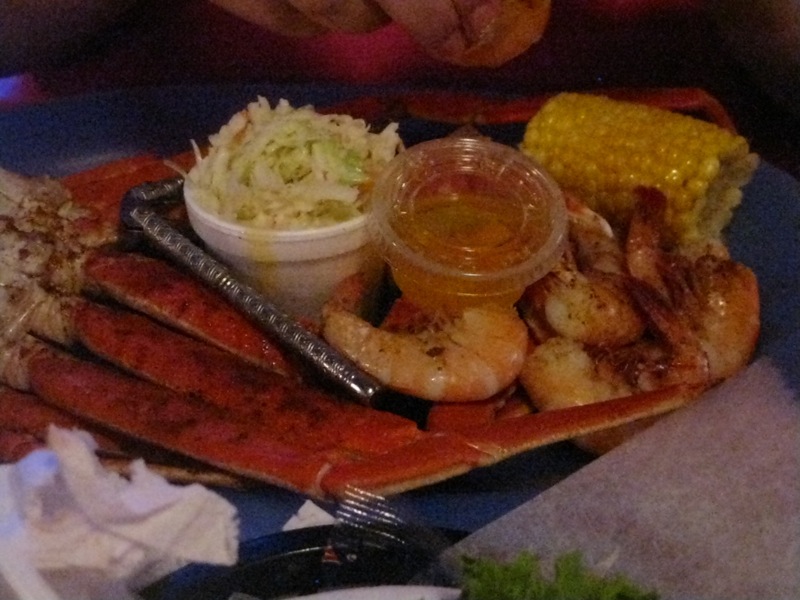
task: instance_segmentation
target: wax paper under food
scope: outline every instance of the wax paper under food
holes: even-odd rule
[[[624,573],[635,582],[659,592],[662,600],[693,598],[729,600],[763,598],[791,600],[800,597],[800,485],[797,475],[800,471],[800,401],[770,357],[761,359],[690,406],[680,410],[540,495],[455,545],[445,557],[474,553],[507,559],[522,550],[531,551],[547,563],[564,553],[578,549],[595,569]]]

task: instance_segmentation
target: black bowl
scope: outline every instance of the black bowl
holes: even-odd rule
[[[332,526],[302,529],[270,535],[242,544],[238,563],[231,567],[189,565],[142,591],[141,595],[147,600],[228,600],[233,593],[247,594],[264,600],[313,593],[331,589],[375,585],[404,585],[429,566],[432,557],[425,549],[411,544],[399,546],[365,538],[337,556],[331,556],[330,545]],[[443,539],[452,544],[464,537],[465,533],[449,530],[437,530]]]

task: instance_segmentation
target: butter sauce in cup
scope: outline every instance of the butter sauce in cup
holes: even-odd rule
[[[418,144],[401,153],[381,172],[372,190],[368,227],[376,246],[390,266],[395,282],[405,296],[417,305],[435,309],[460,310],[468,306],[489,302],[510,307],[518,300],[526,287],[552,269],[564,251],[567,235],[567,216],[563,196],[558,186],[543,168],[517,150],[484,137],[453,136]]]
[[[234,115],[217,133],[209,137],[210,146],[205,156],[196,148],[197,164],[185,175],[184,197],[191,226],[212,254],[231,267],[235,274],[264,294],[267,299],[292,316],[318,321],[322,306],[341,280],[360,271],[372,287],[377,287],[384,266],[366,231],[367,193],[377,175],[402,147],[395,123],[376,133],[362,120],[345,115],[322,115],[309,106],[293,108],[283,99],[273,107],[262,97]]]

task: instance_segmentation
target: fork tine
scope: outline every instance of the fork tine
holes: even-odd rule
[[[356,487],[349,486],[345,492],[344,498],[340,506],[346,511],[368,522],[377,522],[388,525],[398,526],[402,526],[404,522],[384,498],[373,493]]]
[[[403,521],[382,497],[355,487],[349,487],[345,492],[336,512],[337,526],[354,529],[373,538],[382,539],[398,545],[405,545],[409,542],[400,534],[404,525]]]
[[[451,541],[443,534],[423,525],[418,524],[404,518],[395,506],[383,497],[366,490],[351,486],[346,489],[336,513],[337,520],[343,528],[350,527],[373,536],[381,537],[399,546],[412,546],[432,557],[451,545]]]
[[[451,585],[458,580],[458,564],[448,560],[443,562],[439,556],[454,543],[443,533],[405,518],[399,511],[395,503],[367,490],[351,486],[343,492],[335,513],[335,522],[330,535],[327,549],[334,560],[328,562],[328,571],[335,577],[337,567],[357,559],[359,554],[371,547],[418,558],[423,557],[428,562],[424,576],[438,585]]]

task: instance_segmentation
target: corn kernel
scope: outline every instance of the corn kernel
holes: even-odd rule
[[[758,157],[749,151],[748,143],[744,138],[714,124],[661,109],[589,94],[562,93],[549,100],[529,122],[520,149],[541,163],[565,190],[577,195],[617,226],[624,227],[630,218],[636,197],[634,190],[638,186],[656,187],[666,194],[670,205],[667,213],[669,232],[673,240],[680,243],[720,237],[741,197],[740,188],[748,182],[758,163]]]

